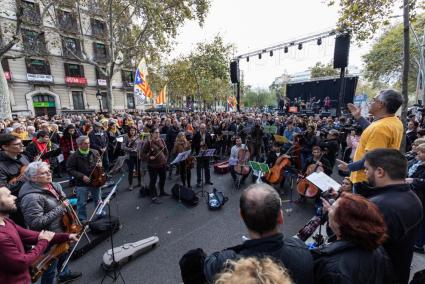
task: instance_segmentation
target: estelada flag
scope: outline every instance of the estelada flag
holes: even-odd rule
[[[156,99],[156,104],[165,104],[166,102],[166,86],[164,86],[164,87],[160,92]]]
[[[145,76],[142,69],[143,67],[143,60],[140,62],[136,71],[134,83],[134,95],[140,99],[144,101],[146,97],[152,98],[153,96],[152,91],[151,91],[147,81],[146,82]]]

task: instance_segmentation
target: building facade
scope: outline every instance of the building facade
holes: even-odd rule
[[[58,7],[49,9],[43,18],[41,16],[42,4],[37,1],[28,0],[21,2],[23,14],[23,21],[20,41],[6,54],[1,63],[8,83],[10,94],[12,113],[20,115],[52,115],[56,114],[92,112],[101,110],[107,112],[106,97],[106,80],[100,71],[93,65],[79,62],[74,55],[82,55],[82,44],[88,56],[100,65],[105,64],[108,56],[106,26],[95,3],[88,5],[80,17],[81,22],[75,13],[71,4],[65,1]],[[134,69],[130,68],[126,70],[120,70],[114,75],[112,84],[113,88],[112,103],[114,111],[131,111],[136,109],[133,91]],[[12,0],[1,0],[0,19],[1,36],[4,42],[13,35],[13,27],[16,23],[16,2]],[[80,24],[83,31],[83,36],[80,31]]]

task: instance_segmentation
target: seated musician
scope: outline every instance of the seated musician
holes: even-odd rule
[[[239,150],[243,149],[248,150],[248,147],[244,144],[242,144],[242,138],[238,136],[234,136],[235,141],[235,145],[231,148],[231,152],[229,160],[230,172],[234,182],[236,182],[237,178],[237,172],[235,171],[235,167],[238,166],[239,162]],[[240,182],[242,184],[244,183],[249,174],[249,173],[245,175],[242,175],[242,178]]]
[[[312,157],[311,157],[306,160],[306,164],[303,170],[304,175],[306,173],[308,168],[312,165],[316,165],[323,168],[325,174],[330,175],[332,174],[332,168],[330,162],[325,158],[323,154],[324,154],[323,150],[318,146],[313,146],[312,151]]]
[[[0,151],[0,187],[4,186],[10,189],[10,190],[14,196],[18,197],[19,191],[23,184],[23,175],[22,175],[24,168],[29,163],[28,158],[23,154],[23,145],[21,139],[18,138],[10,134],[0,134],[0,147],[2,151]],[[11,213],[10,218],[17,224],[21,226],[25,225],[22,214],[20,212],[19,207],[18,210]]]
[[[32,230],[39,231],[46,230],[58,233],[64,232],[62,218],[66,211],[66,207],[70,205],[67,201],[63,201],[66,196],[60,184],[52,182],[52,175],[48,164],[38,161],[29,164],[25,172],[25,176],[27,181],[22,187],[19,194],[21,208],[27,227]],[[55,260],[43,274],[41,280],[41,284],[54,284],[56,269],[59,273],[63,263],[67,259],[67,254],[63,254],[58,261]],[[71,272],[67,264],[58,277],[59,283],[68,282],[72,281],[81,277],[81,273]]]
[[[31,282],[29,271],[30,266],[41,256],[50,243],[54,244],[64,242],[70,240],[74,241],[78,238],[73,234],[65,234],[46,231],[37,232],[25,229],[18,225],[8,218],[9,214],[17,210],[16,201],[17,198],[5,187],[0,187],[0,283],[27,284]],[[31,250],[25,252],[24,245],[35,245]]]
[[[270,167],[269,168],[273,167],[278,157],[280,157],[283,152],[283,150],[280,144],[276,142],[272,144],[272,149],[268,152],[266,160],[266,164]],[[290,158],[289,155],[288,158]]]

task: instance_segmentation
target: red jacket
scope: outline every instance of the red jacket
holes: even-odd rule
[[[48,246],[49,242],[46,240],[38,240],[39,232],[28,230],[16,225],[11,219],[5,219],[5,226],[0,225],[0,283],[26,284],[31,283],[29,268],[34,261],[42,254]],[[60,243],[68,240],[69,234],[56,233],[51,243]],[[24,244],[29,245],[35,245],[35,247],[26,253],[24,249]]]

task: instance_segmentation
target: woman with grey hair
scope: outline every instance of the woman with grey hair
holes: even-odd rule
[[[21,211],[24,217],[26,225],[32,230],[37,231],[47,230],[57,233],[63,233],[64,229],[62,221],[62,217],[66,212],[69,203],[65,201],[66,196],[59,184],[52,181],[52,175],[48,164],[44,162],[38,161],[29,164],[25,171],[26,182],[22,187],[19,193]],[[54,261],[43,275],[41,281],[42,284],[54,283],[56,271],[60,269],[63,263],[67,258],[67,254],[60,256],[59,261]],[[72,273],[67,265],[64,269],[58,276],[60,283],[71,281],[81,277],[81,273]],[[69,238],[77,241],[77,236],[74,234]]]

